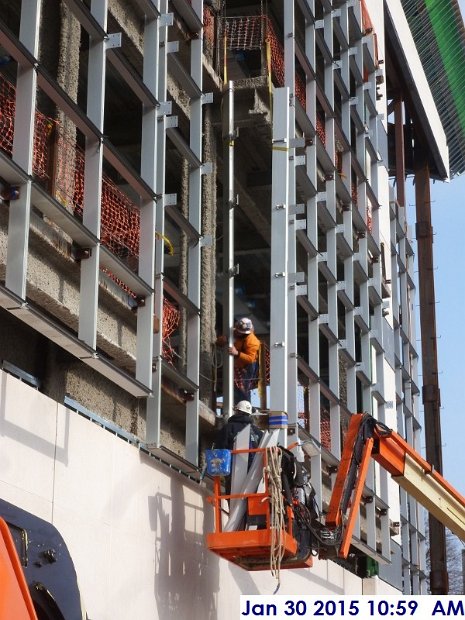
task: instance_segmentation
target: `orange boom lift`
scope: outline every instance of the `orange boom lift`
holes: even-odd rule
[[[465,498],[457,491],[399,435],[367,414],[354,414],[351,418],[328,510],[324,524],[318,519],[313,520],[311,528],[318,544],[313,553],[325,558],[330,557],[329,549],[335,550],[338,557],[347,558],[371,457],[389,472],[395,481],[430,512],[435,517],[463,541],[465,541]],[[215,531],[207,536],[207,544],[210,550],[247,570],[260,570],[270,568],[270,557],[278,537],[282,557],[281,568],[299,568],[312,566],[312,552],[303,558],[295,534],[295,513],[299,505],[284,505],[284,518],[279,530],[273,525],[273,499],[270,494],[269,475],[267,466],[271,451],[279,448],[255,449],[263,454],[263,488],[261,492],[238,495],[222,495],[220,477],[215,475],[212,501],[215,512]],[[262,529],[249,529],[245,526],[235,531],[223,531],[221,502],[226,499],[240,499],[247,502],[248,517],[260,515],[264,517]],[[250,450],[231,451],[233,455]]]

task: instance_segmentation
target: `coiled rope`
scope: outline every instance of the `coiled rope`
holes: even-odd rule
[[[270,568],[272,576],[276,578],[278,583],[275,593],[277,592],[280,586],[280,572],[281,562],[284,555],[284,545],[283,534],[285,527],[285,516],[281,476],[281,467],[282,453],[280,447],[273,447],[269,449],[268,462],[268,475],[269,485],[271,522]]]

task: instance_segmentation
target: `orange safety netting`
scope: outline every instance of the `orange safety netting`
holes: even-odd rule
[[[13,149],[16,90],[17,89],[6,80],[0,77],[0,149],[11,157]],[[33,172],[37,177],[44,178],[47,176],[47,171],[50,157],[49,138],[56,122],[36,110],[35,115],[34,141]]]
[[[174,366],[176,353],[171,343],[171,337],[179,327],[180,321],[180,312],[178,307],[164,297],[163,302],[163,315],[162,328],[163,350],[163,358]]]
[[[203,29],[204,39],[210,43],[214,45],[215,35],[215,17],[212,9],[208,7],[204,7],[203,12]]]
[[[135,268],[139,254],[140,216],[139,210],[136,206],[116,185],[107,175],[103,174],[102,177],[101,242],[115,254],[121,258],[127,259],[130,265]],[[57,143],[57,149],[59,154],[55,180],[57,197],[71,199],[75,214],[82,219],[84,203],[84,184],[85,156],[84,151],[70,141],[58,130]],[[69,162],[74,160],[74,165],[70,167]]]
[[[374,39],[374,43],[375,65],[378,66],[379,64],[378,57],[378,42],[376,33],[374,31],[374,27],[368,10],[366,4],[366,0],[361,0],[362,23],[362,27],[365,34],[373,34]]]
[[[247,50],[262,49],[264,41],[264,27],[267,17],[260,15],[255,16],[233,17],[223,19],[223,35],[226,39],[228,49],[241,50]]]
[[[372,232],[373,225],[372,212],[372,208],[370,204],[368,204],[366,208],[366,222],[367,228],[370,233]]]
[[[356,184],[352,184],[351,191],[351,196],[354,206],[357,206],[358,196],[358,189]]]
[[[70,139],[65,136],[57,122],[36,110],[35,116],[33,163],[33,173],[47,188],[61,204],[72,210],[78,218],[82,219],[84,203],[84,184],[85,156],[83,151]],[[105,173],[102,178],[101,221],[101,243],[126,262],[133,269],[137,268],[139,252],[140,222],[140,213],[137,207]],[[0,75],[0,150],[11,157],[13,148],[16,88]],[[171,363],[173,359],[173,350],[170,344],[170,337],[179,325],[180,313],[178,307],[164,299],[163,328],[163,354]],[[137,297],[127,285],[103,268],[104,272],[132,297]]]
[[[267,46],[268,64],[275,82],[279,86],[284,86],[285,80],[284,57],[284,47],[276,33],[271,19],[264,15],[223,18],[223,36],[226,41],[226,48],[232,50],[248,50],[261,49]],[[306,104],[306,81],[297,71],[295,77],[295,95],[305,110]],[[317,114],[316,123],[316,132],[322,143],[326,143],[324,118]]]

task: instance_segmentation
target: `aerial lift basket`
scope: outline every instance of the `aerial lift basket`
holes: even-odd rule
[[[249,571],[270,569],[270,557],[278,539],[282,556],[280,568],[306,568],[312,566],[312,558],[310,554],[304,558],[299,557],[298,543],[293,533],[294,529],[294,518],[292,506],[285,506],[285,528],[273,531],[272,518],[272,506],[268,475],[268,466],[269,450],[265,448],[242,450],[232,450],[232,455],[243,453],[262,453],[263,461],[263,490],[252,493],[234,494],[222,494],[221,476],[214,476],[214,489],[213,496],[208,499],[213,504],[215,520],[215,531],[207,535],[207,545],[210,550],[225,559]],[[224,531],[222,522],[223,508],[226,504],[226,500],[238,500],[246,502],[246,516],[240,528],[233,531]]]

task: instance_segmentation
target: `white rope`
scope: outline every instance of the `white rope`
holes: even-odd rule
[[[269,490],[270,496],[271,524],[270,569],[273,576],[277,579],[278,583],[275,593],[277,592],[280,586],[280,572],[281,562],[284,555],[284,547],[283,532],[285,528],[284,505],[282,490],[281,473],[281,467],[282,453],[279,447],[269,448],[268,465]]]

